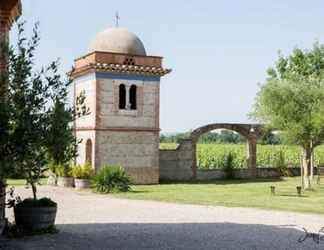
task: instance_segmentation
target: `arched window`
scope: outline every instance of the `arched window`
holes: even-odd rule
[[[92,166],[92,143],[91,139],[88,139],[86,142],[86,154],[85,161],[90,163]]]
[[[125,109],[126,105],[126,88],[124,84],[121,84],[119,87],[119,109]]]
[[[132,85],[130,88],[130,93],[129,97],[130,109],[132,110],[136,110],[137,106],[136,100],[137,98],[137,89],[136,85]]]

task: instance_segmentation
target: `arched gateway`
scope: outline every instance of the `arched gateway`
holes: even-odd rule
[[[196,145],[200,136],[211,131],[218,129],[225,129],[234,131],[245,137],[247,141],[247,158],[246,156],[248,168],[250,169],[250,177],[256,177],[256,153],[257,147],[256,149],[257,140],[262,134],[262,125],[258,124],[252,124],[230,123],[215,123],[213,124],[209,124],[198,128],[192,131],[190,138],[193,148],[194,153],[193,156],[193,163],[192,168],[194,177],[196,174],[197,165],[196,152]]]
[[[226,123],[213,123],[198,128],[193,131],[188,139],[183,140],[175,150],[160,150],[160,178],[167,180],[182,180],[197,179],[197,170],[196,147],[199,137],[204,134],[217,129],[225,129],[234,131],[245,137],[247,141],[247,163],[249,170],[249,176],[253,178],[257,176],[256,165],[256,151],[257,139],[261,137],[263,128],[263,125],[257,124]]]

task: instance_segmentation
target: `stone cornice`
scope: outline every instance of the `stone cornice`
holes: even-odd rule
[[[70,76],[73,78],[92,72],[101,72],[120,73],[136,75],[151,76],[163,76],[171,72],[173,70],[169,69],[165,69],[161,67],[144,66],[132,65],[119,64],[107,63],[90,63],[78,69],[74,69],[71,73],[70,71]]]

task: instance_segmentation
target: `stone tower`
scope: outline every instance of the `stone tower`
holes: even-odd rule
[[[82,91],[86,94],[86,106],[90,109],[90,115],[79,118],[75,123],[76,135],[78,139],[83,139],[78,148],[79,155],[76,160],[77,163],[91,162],[96,171],[105,164],[122,166],[137,184],[148,184],[159,183],[159,140],[160,78],[172,70],[162,68],[162,57],[152,56],[147,56],[142,42],[136,35],[123,28],[110,28],[98,34],[90,46],[89,53],[80,58],[76,58],[73,73],[75,100]]]

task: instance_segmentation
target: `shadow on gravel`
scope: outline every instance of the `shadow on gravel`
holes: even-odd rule
[[[60,231],[59,234],[38,236],[15,240],[0,240],[1,245],[0,249],[9,249],[20,250],[24,249],[39,250],[48,250],[52,249],[67,250],[118,249],[187,249],[197,250],[201,249],[205,250],[214,249],[279,249],[324,249],[324,240],[317,243],[309,235],[303,242],[299,243],[298,239],[305,238],[306,234],[300,229],[294,228],[290,225],[286,226],[269,226],[258,224],[209,223],[158,224],[152,223],[135,224],[129,223],[113,223],[111,224],[68,224],[56,225]]]

